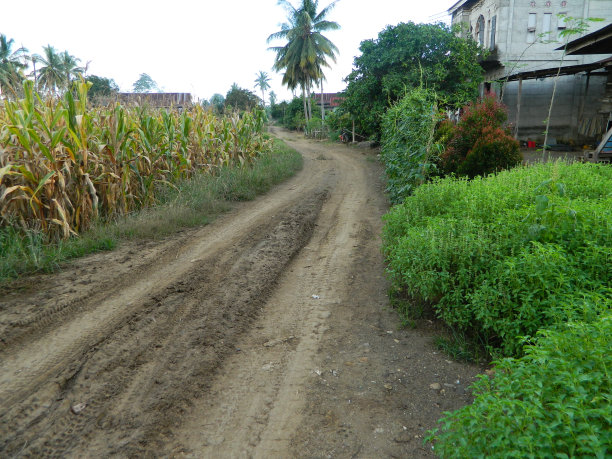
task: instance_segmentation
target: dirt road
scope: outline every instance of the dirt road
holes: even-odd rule
[[[426,430],[434,426],[442,411],[459,407],[470,399],[466,389],[479,368],[453,362],[434,348],[429,330],[401,330],[395,312],[389,311],[380,246],[381,216],[386,210],[378,166],[373,152],[303,140],[285,132],[277,133],[305,156],[304,171],[254,202],[241,204],[207,227],[183,232],[163,242],[131,243],[112,253],[98,254],[79,260],[57,274],[24,279],[0,293],[0,457],[157,457],[262,458],[285,457],[431,457],[431,451],[421,443]]]

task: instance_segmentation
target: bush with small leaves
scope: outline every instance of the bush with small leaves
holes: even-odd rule
[[[592,323],[570,323],[557,331],[541,331],[533,345],[526,346],[524,355],[521,359],[508,358],[497,362],[493,377],[483,376],[473,385],[474,403],[442,417],[440,428],[430,432],[428,440],[434,444],[434,451],[442,458],[460,457],[515,458],[553,457],[558,458],[582,457],[605,458],[612,454],[612,359],[612,315],[608,313]]]

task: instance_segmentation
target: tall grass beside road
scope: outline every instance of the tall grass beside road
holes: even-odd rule
[[[109,223],[99,222],[78,236],[48,244],[43,233],[35,230],[21,231],[9,226],[0,229],[0,285],[5,284],[21,274],[42,271],[52,271],[66,260],[97,251],[113,249],[123,240],[137,238],[149,239],[167,236],[180,229],[209,223],[218,215],[231,207],[232,202],[250,200],[293,175],[302,168],[302,156],[279,140],[274,139],[269,150],[257,156],[250,165],[229,165],[220,167],[214,175],[201,170],[188,178],[177,181],[173,187],[167,188],[158,195],[158,204],[120,217]]]

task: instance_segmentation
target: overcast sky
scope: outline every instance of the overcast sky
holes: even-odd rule
[[[267,37],[280,29],[280,24],[286,21],[286,11],[273,0],[163,0],[107,0],[103,2],[84,0],[9,0],[3,3],[0,18],[0,33],[14,39],[16,47],[23,45],[32,53],[42,53],[42,46],[50,44],[60,51],[66,51],[81,59],[82,64],[89,62],[88,73],[113,78],[123,91],[130,91],[134,82],[141,73],[148,73],[165,92],[189,92],[200,98],[208,99],[215,93],[226,94],[233,82],[253,91],[256,73],[261,70],[272,76],[271,87],[283,100],[292,96],[281,84],[281,75],[273,72],[274,53],[268,50]],[[339,23],[341,30],[326,34],[339,49],[338,61],[326,71],[327,81],[324,88],[326,92],[341,91],[345,86],[343,80],[350,72],[361,41],[376,37],[385,26],[409,21],[422,22],[449,21],[445,13],[457,0],[340,0],[328,18]],[[320,8],[331,2],[320,0]],[[292,0],[296,6],[299,0]]]

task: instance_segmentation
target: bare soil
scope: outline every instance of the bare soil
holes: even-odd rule
[[[340,457],[432,457],[431,447],[423,445],[423,437],[445,410],[457,409],[471,400],[467,388],[481,368],[453,362],[432,345],[436,324],[425,324],[417,329],[401,329],[399,317],[389,308],[380,245],[381,217],[387,209],[379,166],[372,151],[306,140],[280,130],[276,133],[305,156],[304,171],[254,202],[241,204],[206,227],[184,231],[163,241],[126,243],[116,252],[96,254],[72,263],[56,274],[24,278],[0,292],[0,457],[202,457],[207,458]]]

